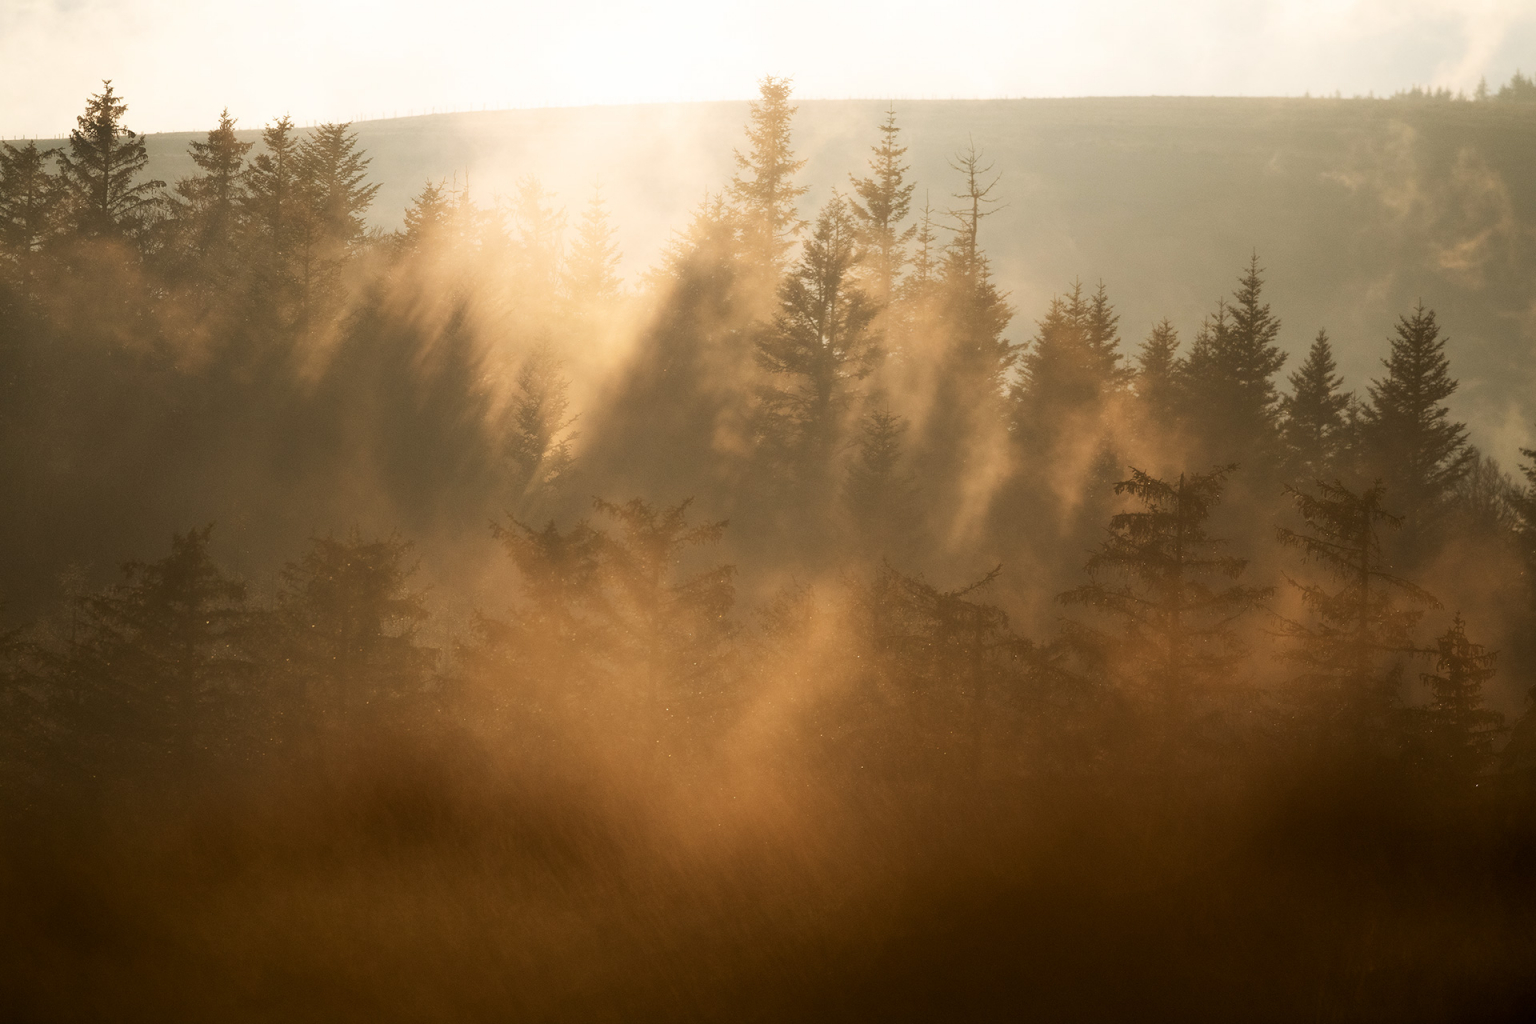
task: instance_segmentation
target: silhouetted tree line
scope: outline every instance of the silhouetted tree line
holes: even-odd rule
[[[1525,690],[1536,667],[1536,451],[1520,485],[1473,446],[1445,403],[1457,391],[1436,313],[1420,304],[1399,318],[1379,378],[1347,391],[1324,330],[1289,376],[1257,255],[1186,343],[1166,319],[1129,355],[1106,287],[1073,283],[1022,333],[981,244],[1001,183],[976,147],[954,157],[953,197],[918,205],[894,111],[880,126],[868,170],[803,218],[788,81],[764,79],[734,180],[703,201],[648,277],[626,291],[606,206],[596,193],[569,240],[565,213],[536,180],[488,206],[454,183],[427,183],[394,234],[365,226],[376,187],[345,123],[302,132],[284,117],[248,144],[228,115],[190,150],[198,172],[172,186],[144,179],[145,149],[108,82],[61,150],[0,147],[0,299],[6,588],[16,620],[2,634],[5,790],[18,807],[113,787],[207,781],[336,748],[370,731],[428,734],[470,717],[554,758],[572,727],[605,734],[644,771],[708,760],[767,694],[792,690],[796,721],[779,752],[836,774],[856,769],[918,791],[957,778],[979,789],[1154,778],[1153,813],[1262,765],[1480,828],[1530,833],[1536,811],[1536,716],[1527,705],[1508,723],[1484,692],[1501,673]],[[398,523],[432,552],[494,540],[505,594],[446,631],[408,541],[348,527],[364,519]],[[89,564],[150,545],[195,514],[162,558],[126,562],[114,583],[91,577]],[[212,548],[225,531],[241,536],[242,573],[222,568]]]
[[[428,183],[392,236],[366,230],[368,160],[344,123],[301,133],[284,118],[242,143],[228,114],[190,150],[199,172],[173,186],[143,179],[145,152],[109,82],[89,103],[63,151],[5,145],[1,183],[10,525],[60,561],[107,499],[118,537],[159,488],[260,489],[274,505],[305,500],[362,460],[373,477],[338,505],[386,494],[402,517],[427,531],[493,511],[525,595],[510,618],[481,617],[458,658],[414,640],[429,603],[409,588],[403,541],[326,537],[279,573],[275,597],[257,604],[210,559],[208,528],[178,534],[165,560],[129,564],[115,586],[83,590],[7,641],[14,706],[31,732],[104,755],[130,742],[180,758],[374,715],[411,717],[445,701],[454,673],[497,670],[546,695],[601,690],[603,678],[642,670],[651,701],[675,690],[722,714],[743,673],[727,566],[676,577],[683,550],[726,531],[688,525],[689,500],[731,517],[741,563],[816,576],[854,570],[867,634],[892,673],[957,678],[934,688],[992,701],[1057,687],[1133,702],[1152,718],[1262,699],[1307,708],[1288,719],[1357,749],[1444,760],[1431,774],[1490,772],[1500,724],[1479,693],[1495,662],[1460,616],[1434,641],[1414,627],[1439,602],[1419,580],[1458,556],[1494,576],[1532,555],[1532,497],[1474,449],[1444,403],[1456,390],[1435,313],[1421,305],[1400,318],[1382,374],[1360,396],[1345,389],[1323,330],[1281,390],[1280,322],[1265,302],[1257,256],[1186,347],[1166,320],[1127,358],[1107,290],[1074,285],[1050,304],[1027,343],[1007,338],[1015,314],[995,285],[980,237],[999,182],[975,147],[957,155],[954,206],[916,216],[895,113],[880,125],[868,172],[802,220],[788,82],[765,79],[734,181],[702,204],[638,295],[623,291],[607,208],[595,194],[567,252],[564,214],[536,180],[490,209],[449,183]],[[648,321],[597,406],[573,411],[568,372],[623,321]],[[1026,570],[984,576],[1007,600],[995,605],[921,580],[990,559]],[[1087,610],[1029,644],[998,609],[1011,601],[1050,630],[1040,595]],[[581,517],[581,492],[672,494],[672,505],[597,503],[616,528],[605,532]],[[1528,714],[1505,749],[1507,767],[1529,763]],[[1267,582],[1240,583],[1257,554]],[[1453,579],[1458,598],[1487,579]],[[47,587],[14,587],[32,606]]]

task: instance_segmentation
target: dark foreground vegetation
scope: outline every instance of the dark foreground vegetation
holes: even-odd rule
[[[92,100],[64,152],[0,148],[0,557],[7,617],[0,638],[0,1007],[15,1020],[890,1020],[1013,1019],[1516,1020],[1536,1012],[1536,718],[1532,714],[1536,468],[1519,484],[1473,445],[1444,404],[1456,390],[1440,322],[1422,303],[1393,324],[1379,377],[1346,391],[1325,332],[1289,374],[1257,258],[1189,338],[1165,320],[1127,357],[1107,290],[1072,285],[1024,330],[991,277],[983,229],[1002,192],[977,149],[957,154],[943,209],[916,208],[896,115],[875,127],[872,162],[802,222],[787,83],[765,79],[731,183],[705,201],[648,278],[625,290],[600,197],[571,226],[536,181],[496,205],[429,183],[392,236],[364,230],[374,187],[347,125],[270,125],[254,148],[225,119],[192,149],[200,173],[170,186],[143,179],[143,150],[110,86]]]

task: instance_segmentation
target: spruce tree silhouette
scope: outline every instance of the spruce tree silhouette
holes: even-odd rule
[[[1176,429],[1183,406],[1180,393],[1182,382],[1179,374],[1178,333],[1172,323],[1166,318],[1155,325],[1138,350],[1133,387],[1138,400],[1149,422],[1165,430]]]
[[[1325,743],[1367,757],[1380,754],[1391,739],[1405,657],[1423,653],[1412,641],[1412,631],[1426,608],[1439,606],[1435,597],[1394,572],[1383,551],[1381,530],[1401,528],[1402,518],[1384,508],[1385,485],[1378,483],[1358,493],[1337,482],[1318,482],[1316,495],[1287,487],[1305,530],[1277,527],[1280,544],[1300,550],[1304,560],[1318,564],[1336,587],[1291,579],[1312,619],[1309,623],[1282,619],[1280,634],[1293,642],[1289,656],[1301,667],[1302,703]]]
[[[126,562],[121,583],[103,592],[80,598],[78,632],[56,669],[55,682],[80,745],[73,753],[95,771],[178,775],[215,760],[231,740],[250,699],[254,666],[243,643],[249,621],[244,585],[225,576],[207,552],[212,526],[173,535],[170,554],[155,562]]]
[[[1205,322],[1180,367],[1180,377],[1185,383],[1185,413],[1214,460],[1242,463],[1250,477],[1267,481],[1277,468],[1280,456],[1279,425],[1280,398],[1273,379],[1287,358],[1275,343],[1282,323],[1262,300],[1263,274],[1255,253],[1230,303],[1223,300]]]
[[[1496,672],[1497,655],[1468,640],[1464,619],[1457,612],[1450,627],[1436,640],[1434,671],[1421,674],[1421,680],[1430,687],[1431,700],[1423,712],[1428,770],[1434,779],[1455,791],[1465,791],[1492,762],[1494,737],[1503,730],[1503,715],[1484,706],[1483,686]]]
[[[796,503],[811,515],[824,516],[835,489],[834,459],[844,442],[850,411],[858,407],[859,383],[872,373],[882,352],[872,326],[878,310],[853,275],[859,259],[856,224],[846,201],[835,194],[819,215],[802,254],[779,288],[779,309],[756,341],[756,359],[768,377],[759,390],[758,436],[769,472],[776,472],[797,497]]]
[[[44,256],[42,251],[61,231],[61,209],[65,196],[60,178],[49,171],[48,165],[59,153],[53,149],[39,150],[33,141],[19,147],[0,141],[0,282],[11,283],[23,297],[32,298],[37,295],[37,280]]]
[[[1218,553],[1225,542],[1208,534],[1207,522],[1236,466],[1224,466],[1202,474],[1181,474],[1177,482],[1163,481],[1133,467],[1131,477],[1114,484],[1115,493],[1132,497],[1139,507],[1111,517],[1107,537],[1086,564],[1090,581],[1058,596],[1062,604],[1087,606],[1117,622],[1117,634],[1089,624],[1073,628],[1074,642],[1098,651],[1114,685],[1148,709],[1178,718],[1209,705],[1219,688],[1232,685],[1232,675],[1247,653],[1233,626],[1241,617],[1263,607],[1273,589],[1238,583],[1247,566],[1246,559]]]
[[[67,151],[59,154],[59,166],[67,203],[66,211],[78,232],[86,238],[113,238],[134,235],[143,229],[164,203],[160,191],[166,183],[159,180],[138,180],[149,162],[143,138],[123,125],[127,104],[114,92],[110,80],[103,81],[103,91],[90,97],[67,141]]]
[[[1342,379],[1337,373],[1330,342],[1325,331],[1320,330],[1312,344],[1305,362],[1288,378],[1293,391],[1281,399],[1282,422],[1281,429],[1288,469],[1294,480],[1332,479],[1342,474],[1351,454],[1353,438],[1347,413],[1353,401],[1353,394],[1341,391]]]
[[[1458,389],[1458,382],[1449,375],[1449,363],[1434,311],[1420,304],[1409,314],[1399,318],[1389,357],[1383,361],[1388,375],[1370,383],[1360,426],[1363,459],[1372,473],[1381,477],[1391,489],[1404,515],[1403,553],[1412,561],[1428,557],[1457,484],[1471,469],[1477,456],[1468,442],[1466,425],[1452,420],[1445,402]]]

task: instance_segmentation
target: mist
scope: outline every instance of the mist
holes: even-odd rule
[[[111,82],[92,96],[68,140],[0,145],[0,867],[0,990],[16,1019],[996,1019],[1521,1019],[1535,1005],[1536,715],[1532,714],[1536,469],[1530,446],[1528,78],[1470,95],[1418,90],[1389,99],[797,102],[789,79],[764,77],[752,103],[634,106],[244,127],[229,113],[195,136],[140,136]]]

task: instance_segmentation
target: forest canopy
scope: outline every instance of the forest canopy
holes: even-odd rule
[[[117,1004],[67,983],[83,976],[167,1020],[219,1014],[257,998],[297,1019],[377,1002],[379,1020],[428,1001],[452,1017],[510,1008],[541,1019],[605,1019],[623,1004],[663,1017],[906,1016],[1090,1005],[1089,1018],[1136,1005],[1122,990],[1083,993],[1101,970],[1174,1017],[1258,1004],[1353,1019],[1450,1019],[1469,1006],[1500,1016],[1529,1006],[1536,811],[1536,450],[1504,468],[1452,413],[1456,326],[1421,301],[1381,327],[1375,376],[1345,381],[1329,331],[1308,325],[1305,358],[1288,359],[1260,253],[1247,252],[1198,324],[1125,325],[1105,282],[1066,281],[1043,309],[1021,309],[994,273],[987,219],[1011,198],[980,137],[953,156],[946,181],[914,180],[898,105],[868,128],[869,158],[809,210],[790,81],[764,78],[730,178],[704,197],[647,274],[627,280],[603,189],[570,212],[534,177],[493,198],[453,181],[425,181],[392,233],[369,226],[379,187],[352,125],[273,122],[244,142],[229,111],[189,150],[196,172],[170,183],[152,179],[125,100],[106,82],[60,149],[0,142],[0,601],[0,829],[0,890],[5,983],[33,1019],[67,1019]],[[245,972],[315,973],[313,999]],[[494,964],[460,960],[464,944],[484,940]],[[1107,934],[1123,936],[1096,967],[1085,958]],[[1490,100],[1528,99],[1521,75]],[[1028,991],[1005,980],[1031,961]],[[372,935],[380,905],[398,926]]]

